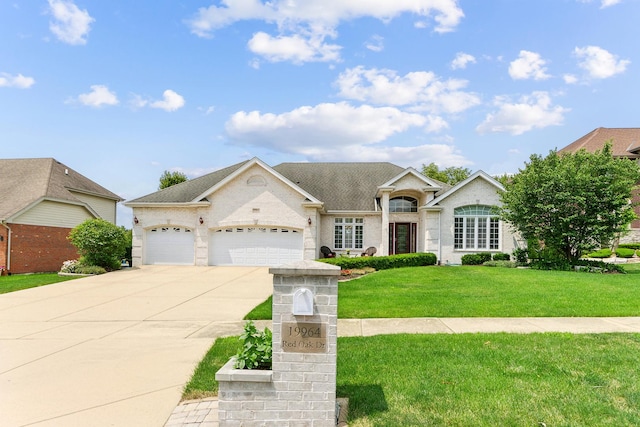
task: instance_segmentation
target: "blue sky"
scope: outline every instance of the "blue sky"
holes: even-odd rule
[[[434,161],[441,167],[462,166],[496,175],[516,172],[533,153],[546,154],[549,150],[562,147],[598,127],[638,127],[640,0],[269,0],[182,1],[0,0],[0,138],[3,158],[53,157],[128,200],[155,191],[163,170],[181,171],[191,178],[256,156],[271,165],[295,161],[387,161],[417,168]],[[118,224],[131,226],[130,210],[120,206]]]

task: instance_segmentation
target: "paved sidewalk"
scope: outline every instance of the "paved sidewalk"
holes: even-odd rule
[[[499,332],[522,333],[564,332],[569,333],[611,333],[615,332],[640,333],[640,317],[576,318],[419,318],[397,319],[338,319],[338,337],[369,336],[385,334],[408,333],[428,334],[433,333],[495,333]],[[198,401],[186,401],[177,406],[164,427],[218,427],[217,398],[209,398]],[[271,327],[270,322],[264,321],[258,325],[261,329],[265,326]],[[242,327],[236,323],[239,333]]]

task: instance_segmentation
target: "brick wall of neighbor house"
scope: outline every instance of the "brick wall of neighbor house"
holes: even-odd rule
[[[7,268],[7,255],[8,235],[9,233],[7,228],[0,226],[0,267]]]
[[[11,273],[14,274],[58,271],[64,261],[78,258],[77,249],[66,239],[71,229],[67,228],[39,226],[18,224],[9,224],[12,231],[11,240]]]

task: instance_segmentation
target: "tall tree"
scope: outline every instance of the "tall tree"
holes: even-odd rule
[[[505,191],[501,193],[501,217],[519,231],[525,239],[543,242],[545,247],[553,249],[569,261],[575,261],[584,253],[612,240],[625,231],[635,216],[630,202],[632,190],[640,179],[640,165],[628,159],[614,159],[609,143],[600,151],[588,154],[584,149],[572,154],[552,151],[546,157],[531,155],[529,163],[505,184]]]
[[[159,179],[160,183],[159,185],[159,189],[163,189],[180,183],[184,182],[188,180],[187,176],[183,173],[178,171],[174,171],[172,172],[165,170]]]
[[[460,167],[449,167],[441,170],[436,163],[432,162],[428,165],[423,165],[422,170],[422,174],[429,177],[451,185],[454,185],[462,181],[471,175],[471,169]]]

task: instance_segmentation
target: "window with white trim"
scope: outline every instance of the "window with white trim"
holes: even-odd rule
[[[417,206],[418,204],[417,199],[410,197],[405,196],[401,196],[390,199],[389,204],[389,212],[394,213],[404,213],[417,212]]]
[[[337,249],[359,249],[363,248],[363,218],[343,218],[339,217],[334,219],[334,247]]]
[[[470,205],[457,208],[454,211],[454,248],[464,250],[499,250],[500,234],[499,219],[494,210],[491,206],[481,205]]]

